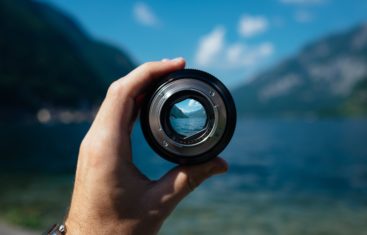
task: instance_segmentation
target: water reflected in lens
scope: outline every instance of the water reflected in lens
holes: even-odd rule
[[[207,115],[204,108],[202,104],[194,99],[189,98],[179,102],[174,105],[173,106],[170,112],[170,121],[171,125],[175,132],[186,137],[191,136],[203,130],[205,127],[207,119]]]

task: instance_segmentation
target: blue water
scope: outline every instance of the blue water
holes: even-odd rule
[[[249,120],[245,119],[239,121],[234,137],[225,151],[221,154],[228,162],[230,166],[230,173],[220,178],[226,183],[225,187],[231,190],[279,190],[316,192],[314,191],[349,193],[354,192],[360,192],[367,193],[367,120],[325,120],[321,121],[289,120]],[[142,170],[152,177],[158,177],[168,168],[172,166],[157,156],[146,144],[139,127],[136,127],[133,137],[133,149],[135,156],[135,161]]]
[[[197,118],[191,117],[189,118],[170,118],[171,125],[176,132],[182,135],[186,136],[190,136],[200,131],[204,128],[206,121],[206,117],[202,118],[198,117]]]
[[[164,226],[161,234],[343,234],[367,234],[367,120],[361,119],[308,120],[280,120],[276,119],[258,120],[240,119],[233,139],[221,156],[228,161],[230,169],[227,174],[214,177],[206,182],[183,201]],[[0,159],[0,169],[9,171],[20,170],[30,172],[34,171],[73,172],[75,165],[79,143],[88,129],[89,124],[34,126],[22,125],[1,127],[0,138],[0,148],[2,152]],[[132,138],[134,161],[141,170],[152,179],[157,179],[174,166],[156,155],[145,142],[139,126],[135,126]]]
[[[162,234],[325,234],[367,234],[367,120],[326,120],[318,121],[296,120],[244,120],[239,120],[235,134],[229,147],[220,155],[228,161],[230,168],[227,174],[215,177],[206,182],[181,204],[163,228]],[[158,158],[145,144],[138,129],[133,137],[133,143],[140,143],[138,147],[134,148],[135,160],[140,169],[152,178],[158,178],[173,166]]]

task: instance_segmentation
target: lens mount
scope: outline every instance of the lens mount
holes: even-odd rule
[[[163,106],[161,110],[160,117],[161,118],[160,122],[166,135],[175,143],[172,144],[179,144],[185,146],[191,146],[199,144],[204,141],[211,131],[215,123],[215,114],[210,102],[200,92],[193,90],[184,90],[176,93],[167,99]],[[197,131],[197,132],[190,135],[183,135],[180,133],[178,133],[172,125],[170,118],[171,118],[171,112],[174,105],[186,99],[191,99],[196,101],[200,103],[204,110],[206,118],[205,124],[201,131]]]
[[[233,134],[236,122],[236,112],[233,100],[229,92],[223,84],[213,76],[203,71],[189,69],[185,69],[170,74],[159,81],[147,94],[143,103],[141,114],[141,125],[145,138],[150,145],[159,155],[168,160],[180,164],[194,164],[203,162],[217,156],[226,146],[229,142]],[[172,111],[176,105],[187,100],[191,100],[198,103],[203,108],[202,115],[205,115],[205,121],[202,121],[203,127],[195,132],[185,135],[176,130],[172,123],[172,120],[176,121],[176,117],[172,118]],[[190,114],[183,114],[183,108],[180,112],[186,125],[190,124],[197,119],[188,117]]]

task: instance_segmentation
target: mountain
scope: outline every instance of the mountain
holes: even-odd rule
[[[185,113],[185,115],[188,115],[186,116],[193,118],[191,117],[198,118],[206,118],[206,114],[204,109],[202,108],[200,108],[200,109]]]
[[[109,84],[119,77],[124,75],[134,68],[134,64],[128,55],[115,47],[94,39],[84,32],[81,28],[73,19],[54,7],[43,2],[24,0],[0,1],[0,98],[1,116],[10,112],[23,113],[33,113],[43,107],[62,108],[89,108],[99,103],[103,98]]]
[[[321,39],[306,46],[296,55],[284,61],[275,67],[265,72],[254,78],[248,83],[234,90],[233,95],[237,104],[238,111],[240,115],[252,115],[256,116],[267,115],[284,115],[288,116],[293,115],[298,116],[307,115],[326,116],[345,115],[350,116],[367,114],[367,24],[363,24],[348,31],[334,34]]]
[[[170,115],[175,118],[187,118],[187,117],[181,109],[180,109],[175,105],[173,105],[171,111],[170,110]]]

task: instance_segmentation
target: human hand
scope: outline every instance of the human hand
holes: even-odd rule
[[[140,172],[132,162],[130,135],[146,88],[155,80],[169,73],[184,68],[186,62],[180,58],[179,59],[145,63],[121,79],[117,80],[111,85],[96,117],[90,129],[81,143],[79,154],[71,205],[65,224],[66,228],[66,234],[141,234],[148,235],[157,233],[164,221],[180,201],[204,180],[215,174],[222,173],[227,170],[227,164],[219,157],[203,164],[192,166],[177,166],[157,181],[151,181]]]

